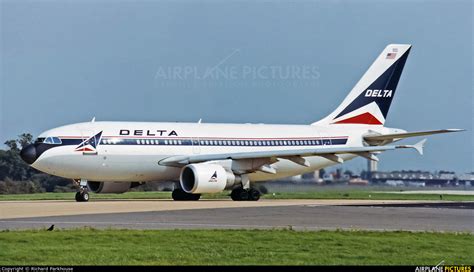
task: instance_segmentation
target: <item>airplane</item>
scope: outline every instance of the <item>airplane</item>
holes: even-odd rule
[[[98,193],[123,193],[140,184],[153,181],[175,181],[175,188],[172,193],[173,200],[199,200],[202,193],[215,193],[231,190],[231,199],[235,201],[258,201],[261,194],[252,184],[307,173],[359,157],[378,161],[377,154],[390,150],[409,148],[416,149],[422,156],[425,139],[413,145],[389,145],[394,142],[411,137],[461,131],[463,129],[447,129],[412,132],[384,126],[393,97],[411,48],[410,44],[390,44],[380,54],[338,107],[324,118],[309,125],[227,124],[154,122],[117,122],[93,121],[62,126],[41,133],[33,144],[24,147],[20,153],[22,159],[36,169],[53,175],[72,179],[78,186],[76,201],[80,202],[89,201],[89,190]]]

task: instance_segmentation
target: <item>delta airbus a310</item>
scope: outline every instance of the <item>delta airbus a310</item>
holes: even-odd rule
[[[173,200],[198,200],[202,193],[216,193],[231,189],[231,199],[238,201],[260,199],[260,192],[251,184],[310,172],[358,157],[377,161],[376,153],[405,148],[414,148],[422,155],[425,139],[413,145],[389,145],[394,142],[410,137],[460,131],[459,129],[449,129],[414,132],[384,126],[401,74],[412,45],[392,44],[386,47],[343,101],[330,115],[310,125],[225,124],[136,122],[104,122],[94,121],[61,126],[41,133],[34,143],[23,148],[20,154],[23,160],[36,169],[57,176],[73,179],[78,185],[76,201],[89,201],[89,190],[98,193],[122,193],[137,185],[152,181],[175,181],[176,185],[172,195]]]

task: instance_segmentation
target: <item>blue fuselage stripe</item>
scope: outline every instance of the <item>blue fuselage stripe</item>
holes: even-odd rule
[[[203,146],[245,146],[250,147],[273,146],[313,146],[336,145],[343,145],[347,143],[347,138],[316,139],[298,140],[281,139],[279,140],[263,140],[231,139],[233,140],[225,139],[215,139],[211,140],[197,139],[160,139],[138,138],[102,138],[100,142],[101,145],[148,145],[174,146],[192,146],[196,145]],[[82,143],[84,139],[72,139],[61,139],[62,143],[61,145],[78,145]]]
[[[104,137],[100,140],[99,145],[109,146],[118,145],[151,146],[200,146],[204,147],[209,146],[227,146],[250,147],[269,147],[292,146],[317,146],[340,145],[345,145],[348,139],[347,137],[339,138],[320,138],[300,139],[296,140],[290,139],[254,139],[250,140],[246,139],[223,139],[216,138],[212,140],[183,138],[175,139],[166,139],[134,138],[122,138]],[[39,142],[35,144],[38,153],[37,154],[38,158],[43,153],[49,149],[62,146],[74,146],[78,149],[85,139],[79,138],[61,138],[61,144],[52,144]]]

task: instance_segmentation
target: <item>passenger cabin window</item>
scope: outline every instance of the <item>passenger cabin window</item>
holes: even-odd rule
[[[43,143],[48,144],[60,144],[62,143],[60,138],[56,137],[48,137],[44,139]]]

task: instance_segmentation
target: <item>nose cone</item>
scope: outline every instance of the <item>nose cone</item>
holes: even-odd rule
[[[37,155],[36,148],[33,144],[32,144],[25,146],[20,152],[20,156],[26,163],[31,164],[37,159]]]

